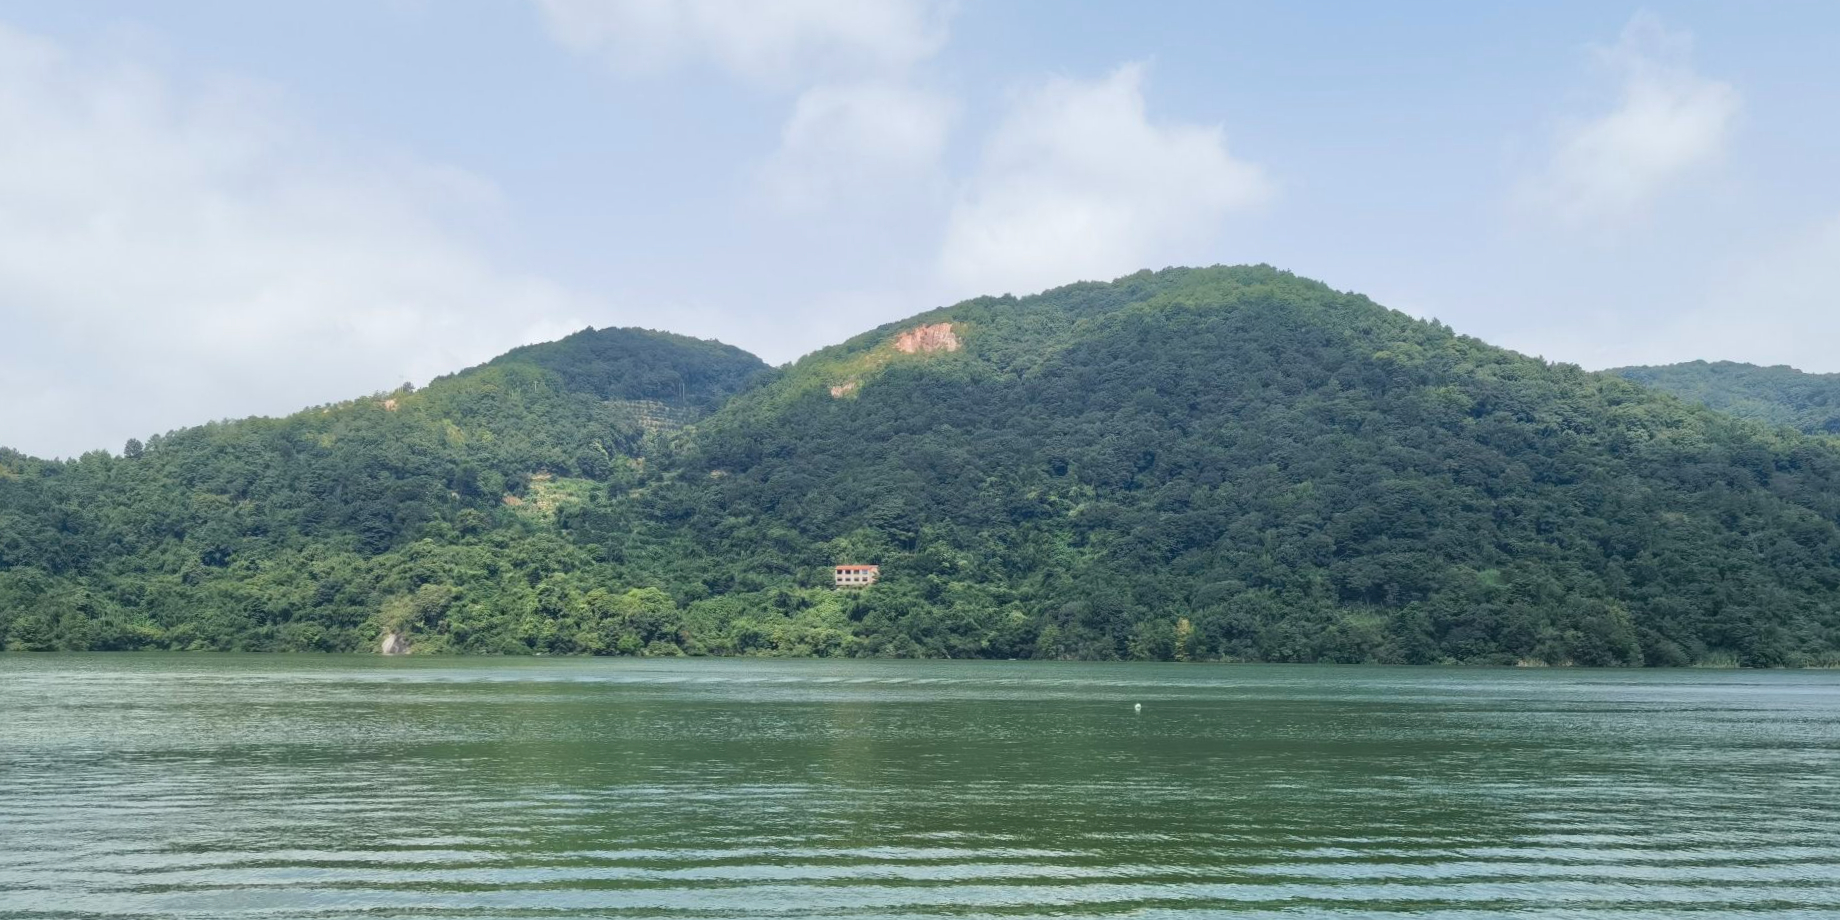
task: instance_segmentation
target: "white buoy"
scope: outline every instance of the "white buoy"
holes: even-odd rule
[[[1143,707],[1141,703],[1136,703],[1138,704],[1134,704],[1134,711],[1137,713],[1141,713]]]

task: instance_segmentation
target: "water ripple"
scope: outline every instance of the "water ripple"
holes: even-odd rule
[[[975,663],[462,661],[236,656],[0,656],[0,918],[300,918],[818,917],[951,918],[1064,916],[1199,917],[1751,917],[1840,916],[1840,675],[1807,673],[1622,673]]]

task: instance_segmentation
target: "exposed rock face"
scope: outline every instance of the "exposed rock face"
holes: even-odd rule
[[[394,631],[389,631],[383,635],[379,649],[380,654],[387,656],[406,655],[409,651],[409,645],[406,637]]]
[[[833,398],[841,398],[855,391],[859,384],[854,379],[838,385],[831,386],[828,391]]]
[[[938,323],[919,326],[902,333],[895,339],[894,346],[898,351],[910,354],[943,350],[948,351],[956,351],[960,346],[960,341],[955,334],[951,323]]]

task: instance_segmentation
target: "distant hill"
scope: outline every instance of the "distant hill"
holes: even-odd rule
[[[1610,373],[1670,392],[1681,398],[1725,412],[1774,425],[1789,426],[1810,434],[1840,434],[1840,374],[1810,374],[1785,366],[1765,367],[1742,363],[1697,361],[1663,366],[1617,368]]]
[[[775,371],[727,346],[629,330],[582,333],[428,385],[275,420],[250,420],[173,433],[124,458],[95,454],[65,464],[0,453],[0,633],[10,647],[363,649],[394,633],[418,652],[863,655],[1587,664],[1808,664],[1840,660],[1840,443],[1742,422],[1615,377],[1517,355],[1267,266],[1152,271],[1023,297],[980,298],[885,325]],[[883,581],[866,591],[831,591],[829,565],[879,563]]]
[[[119,458],[98,450],[70,462],[43,461],[0,449],[0,638],[14,648],[217,648],[342,650],[373,646],[377,630],[396,626],[403,597],[415,596],[426,615],[437,597],[458,605],[449,626],[463,624],[466,610],[489,610],[495,618],[518,610],[547,569],[591,564],[554,534],[554,513],[590,487],[599,492],[641,479],[647,445],[662,437],[648,421],[693,422],[768,370],[758,358],[726,345],[635,328],[581,332],[554,343],[518,349],[487,364],[434,381],[419,391],[403,390],[306,410],[288,417],[215,423],[131,442]]]

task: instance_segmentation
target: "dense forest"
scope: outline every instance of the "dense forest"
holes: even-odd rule
[[[637,330],[586,331],[429,384],[289,416],[209,425],[58,463],[0,451],[0,636],[10,648],[371,649],[385,632],[405,636],[416,653],[754,654],[1618,665],[1808,665],[1840,662],[1840,443],[1711,411],[1619,377],[1524,357],[1264,266],[1149,272],[1023,297],[980,298],[879,328],[777,370],[723,345]],[[881,564],[882,582],[864,591],[831,591],[828,567],[843,561]]]
[[[756,357],[725,345],[641,330],[588,330],[546,345],[518,349],[480,367],[401,391],[304,411],[289,417],[213,424],[129,443],[118,457],[99,450],[67,462],[40,461],[0,449],[0,632],[9,648],[206,648],[347,650],[372,646],[377,630],[403,628],[408,618],[440,618],[444,639],[427,647],[525,652],[542,644],[497,640],[504,631],[526,636],[561,628],[550,600],[562,584],[595,567],[591,554],[565,540],[555,526],[556,510],[593,494],[597,501],[644,480],[647,455],[667,456],[666,441],[768,369]],[[607,591],[629,579],[626,571],[612,568],[590,576]],[[495,624],[493,633],[469,639],[468,624],[480,619]]]
[[[1840,435],[1840,374],[1810,374],[1785,366],[1764,367],[1742,363],[1697,361],[1664,366],[1618,368],[1610,372],[1674,394],[1684,399],[1737,416],[1779,426],[1788,426],[1809,434]]]

